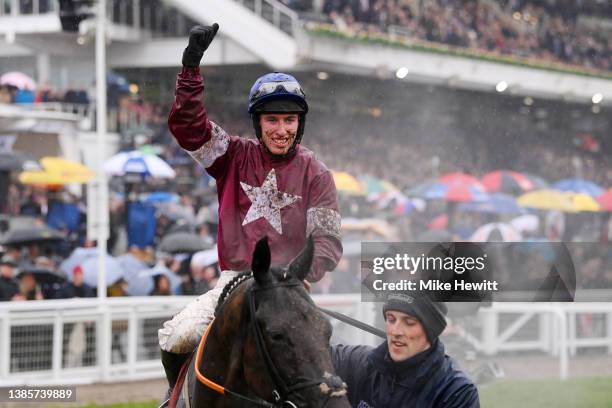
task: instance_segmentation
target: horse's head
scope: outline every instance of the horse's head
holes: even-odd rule
[[[266,398],[274,398],[273,390],[278,391],[283,399],[287,400],[300,407],[350,407],[346,398],[346,387],[334,373],[329,346],[332,329],[331,325],[316,307],[303,285],[303,281],[310,269],[314,252],[312,238],[309,238],[307,245],[297,257],[286,267],[271,267],[271,257],[267,239],[264,238],[257,243],[253,256],[252,269],[254,280],[249,290],[249,307],[252,321],[245,345],[245,356],[250,362],[244,364],[245,375],[251,389]]]

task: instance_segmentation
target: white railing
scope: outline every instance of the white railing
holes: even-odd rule
[[[246,7],[262,18],[292,37],[294,37],[299,19],[298,14],[294,11],[277,0],[233,0]]]
[[[109,298],[103,305],[94,299],[79,299],[0,303],[0,385],[79,383],[126,381],[162,377],[163,372],[159,359],[157,332],[162,323],[184,307],[193,298],[187,297],[136,297],[132,298]],[[612,303],[580,303],[496,303],[479,311],[476,317],[478,328],[466,331],[465,335],[478,351],[490,356],[508,352],[539,351],[559,360],[559,378],[566,379],[569,374],[569,359],[581,348],[605,347],[612,355]],[[359,294],[314,296],[315,302],[321,306],[344,313],[369,324],[381,323],[380,305],[362,302]],[[334,328],[333,342],[376,345],[380,339],[340,322],[332,321]],[[580,320],[586,316],[597,321],[597,330],[586,330]]]
[[[0,303],[0,385],[111,382],[164,377],[159,357],[157,331],[163,322],[182,309],[193,298],[189,297],[135,297],[131,298],[109,298],[103,305],[94,299],[79,299]],[[357,319],[371,322],[374,318],[373,304],[361,303],[359,295],[343,295],[339,296],[315,296],[315,301],[322,306],[345,313]],[[375,340],[372,336],[345,325],[336,324],[334,335],[338,341],[359,344],[374,344]]]

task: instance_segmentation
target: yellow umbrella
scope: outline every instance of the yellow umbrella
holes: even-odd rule
[[[62,185],[72,183],[78,183],[82,184],[91,180],[95,177],[95,173],[81,163],[76,162],[57,157],[44,157],[41,161],[44,171],[27,171],[20,174],[19,179],[23,184],[46,185]]]
[[[594,198],[589,195],[582,193],[563,192],[555,190],[537,190],[523,195],[518,198],[517,203],[524,207],[534,208],[548,210],[557,210],[567,212],[601,212],[601,207]]]
[[[557,210],[567,212],[575,212],[577,211],[571,198],[565,193],[556,190],[545,189],[529,192],[518,197],[517,202],[520,206],[530,208],[549,210]]]
[[[602,211],[602,209],[598,202],[591,196],[587,194],[581,193],[572,193],[568,192],[566,193],[572,202],[576,211],[583,212],[598,212]]]
[[[337,190],[346,193],[354,195],[365,195],[365,189],[361,183],[354,177],[348,173],[344,172],[332,171],[332,172]]]

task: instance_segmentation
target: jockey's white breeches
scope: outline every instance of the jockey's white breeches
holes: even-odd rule
[[[165,351],[176,353],[187,353],[192,351],[198,344],[205,330],[214,317],[214,313],[221,293],[223,289],[240,272],[230,271],[222,271],[215,287],[197,298],[170,320],[166,321],[163,326],[158,332],[159,345]]]

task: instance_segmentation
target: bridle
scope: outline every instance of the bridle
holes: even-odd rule
[[[290,399],[295,393],[306,388],[326,384],[328,391],[324,406],[329,402],[330,398],[346,394],[346,384],[337,376],[322,377],[302,380],[290,385],[284,381],[272,359],[265,342],[263,332],[256,319],[256,310],[255,293],[280,287],[302,286],[302,282],[279,282],[263,286],[253,286],[247,290],[246,296],[248,297],[249,311],[252,326],[255,336],[257,350],[263,361],[274,388],[272,394],[275,401],[271,402],[259,398],[254,399],[227,389],[204,376],[200,370],[203,353],[207,337],[215,320],[209,324],[201,340],[196,357],[195,366],[195,373],[198,381],[207,387],[221,394],[259,406],[269,408],[298,408],[297,404]]]

